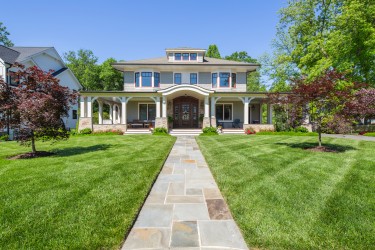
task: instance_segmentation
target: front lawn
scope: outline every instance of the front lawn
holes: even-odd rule
[[[6,157],[29,151],[29,148],[21,147],[14,142],[0,142],[0,249],[117,249],[121,244],[132,223],[175,140],[175,137],[159,137],[147,135],[140,136],[75,136],[67,141],[57,143],[53,145],[49,143],[37,143],[37,149],[56,152],[50,157],[21,160],[7,160]]]
[[[323,144],[338,151],[337,153],[304,151],[304,148],[315,146],[317,142],[317,137],[257,136],[228,135],[228,136],[197,137],[197,141],[232,212],[234,217],[242,231],[249,247],[272,249],[374,249],[375,242],[375,143],[371,142],[346,139],[323,138]]]

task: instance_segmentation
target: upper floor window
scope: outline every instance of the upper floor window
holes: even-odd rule
[[[152,87],[152,72],[142,72],[141,77],[142,75],[142,87]]]
[[[230,73],[221,73],[219,74],[220,78],[220,87],[230,87],[229,83],[230,77]]]
[[[159,87],[160,85],[160,73],[156,72],[154,72],[154,87]]]
[[[190,73],[190,84],[197,84],[197,73]]]
[[[192,61],[196,61],[197,59],[197,53],[190,53],[190,60]]]
[[[184,61],[188,61],[189,59],[189,53],[184,53],[183,52],[182,57]]]
[[[174,83],[177,84],[181,84],[181,79],[182,81],[181,77],[181,73],[175,73],[174,76]]]
[[[135,87],[140,87],[140,74],[141,73],[137,72],[135,74]]]
[[[177,60],[181,60],[181,53],[175,53],[175,58],[176,62]]]
[[[217,73],[212,73],[212,88],[216,88],[217,86]]]
[[[232,88],[236,88],[236,73],[232,73]]]

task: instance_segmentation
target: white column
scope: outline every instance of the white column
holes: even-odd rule
[[[103,103],[100,101],[98,101],[99,108],[98,113],[98,124],[103,124]]]
[[[216,105],[215,98],[213,97],[211,97],[211,117],[214,118],[215,118],[215,103]]]
[[[113,106],[113,111],[112,109],[113,115],[112,113],[113,124],[117,124],[117,115],[116,110],[117,105],[115,106],[114,104]]]
[[[87,113],[86,113],[88,118],[91,118],[92,116],[92,97],[87,97]]]
[[[113,106],[110,102],[109,107],[110,107],[109,114],[110,119],[112,124],[113,124]]]
[[[205,106],[204,113],[204,117],[207,117],[205,118],[209,117],[209,97],[207,96],[205,96],[204,104]]]
[[[166,96],[163,96],[162,103],[162,117],[165,118],[167,117],[167,100]]]
[[[267,122],[268,124],[272,124],[272,105],[268,103],[267,106]]]
[[[160,118],[160,112],[161,114],[160,109],[160,97],[156,97],[156,118]]]
[[[121,124],[126,124],[127,120],[127,109],[126,111],[127,106],[126,108],[127,101],[126,97],[122,97],[121,101],[122,105],[121,110]]]
[[[263,116],[262,111],[262,103],[260,103],[259,106],[259,123],[262,124],[262,114]]]
[[[244,97],[244,125],[247,124],[245,125],[249,124],[249,97]]]
[[[80,117],[83,118],[84,118],[86,113],[85,110],[85,105],[86,107],[85,102],[85,97],[81,96],[80,99]]]

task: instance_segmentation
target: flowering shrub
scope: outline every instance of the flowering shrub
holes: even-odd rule
[[[357,134],[362,135],[364,135],[368,132],[364,131],[361,131]]]
[[[246,128],[245,130],[245,134],[249,135],[254,134],[256,134],[255,130],[252,128]]]

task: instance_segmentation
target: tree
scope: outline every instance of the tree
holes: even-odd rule
[[[98,58],[94,56],[93,51],[80,49],[77,52],[71,51],[64,53],[64,58],[68,67],[69,67],[86,90],[103,90],[103,86],[101,85],[100,76],[100,68],[97,64]]]
[[[320,76],[311,81],[310,81],[305,78],[294,79],[290,95],[282,95],[279,93],[269,94],[271,101],[276,104],[285,104],[294,106],[293,113],[297,113],[301,111],[305,114],[309,114],[318,134],[319,147],[322,146],[321,136],[323,128],[326,124],[334,119],[340,119],[347,122],[353,122],[359,113],[350,109],[354,105],[358,107],[357,102],[358,95],[365,96],[362,92],[368,92],[360,89],[366,85],[352,82],[348,76],[335,70],[329,70]],[[374,111],[362,104],[362,115],[369,114]],[[375,96],[371,99],[367,99],[367,101],[375,100]],[[298,116],[302,119],[304,116]]]
[[[100,65],[100,74],[99,74],[101,85],[103,86],[103,90],[123,90],[123,76],[121,72],[117,70],[112,67],[112,63],[114,63],[117,61],[113,58],[109,58]]]
[[[221,59],[221,56],[218,48],[217,45],[213,44],[211,45],[209,45],[209,47],[205,55],[208,57],[212,58],[216,58]]]
[[[261,71],[257,70],[256,71],[248,73],[247,76],[247,90],[250,91],[266,91],[266,87],[265,85],[261,83],[261,79],[260,72]],[[247,52],[243,51],[238,52],[236,51],[230,55],[225,57],[226,60],[230,60],[235,61],[250,63],[258,64],[259,62],[255,59],[250,56],[249,56]]]
[[[75,104],[77,100],[77,93],[69,90],[69,88],[59,85],[59,80],[52,75],[53,71],[45,72],[35,66],[25,69],[24,65],[16,64],[14,66],[18,71],[11,73],[18,83],[17,87],[10,88],[3,82],[0,83],[1,99],[2,99],[1,108],[7,110],[12,109],[12,115],[10,121],[11,127],[18,130],[16,139],[23,145],[31,145],[33,156],[37,153],[35,145],[35,141],[39,139],[46,140],[60,140],[69,138],[69,134],[64,125],[62,118],[68,116],[68,112],[71,105]]]
[[[10,34],[7,30],[7,28],[2,24],[4,23],[0,22],[0,45],[3,45],[7,47],[13,47],[14,45],[8,37]]]

